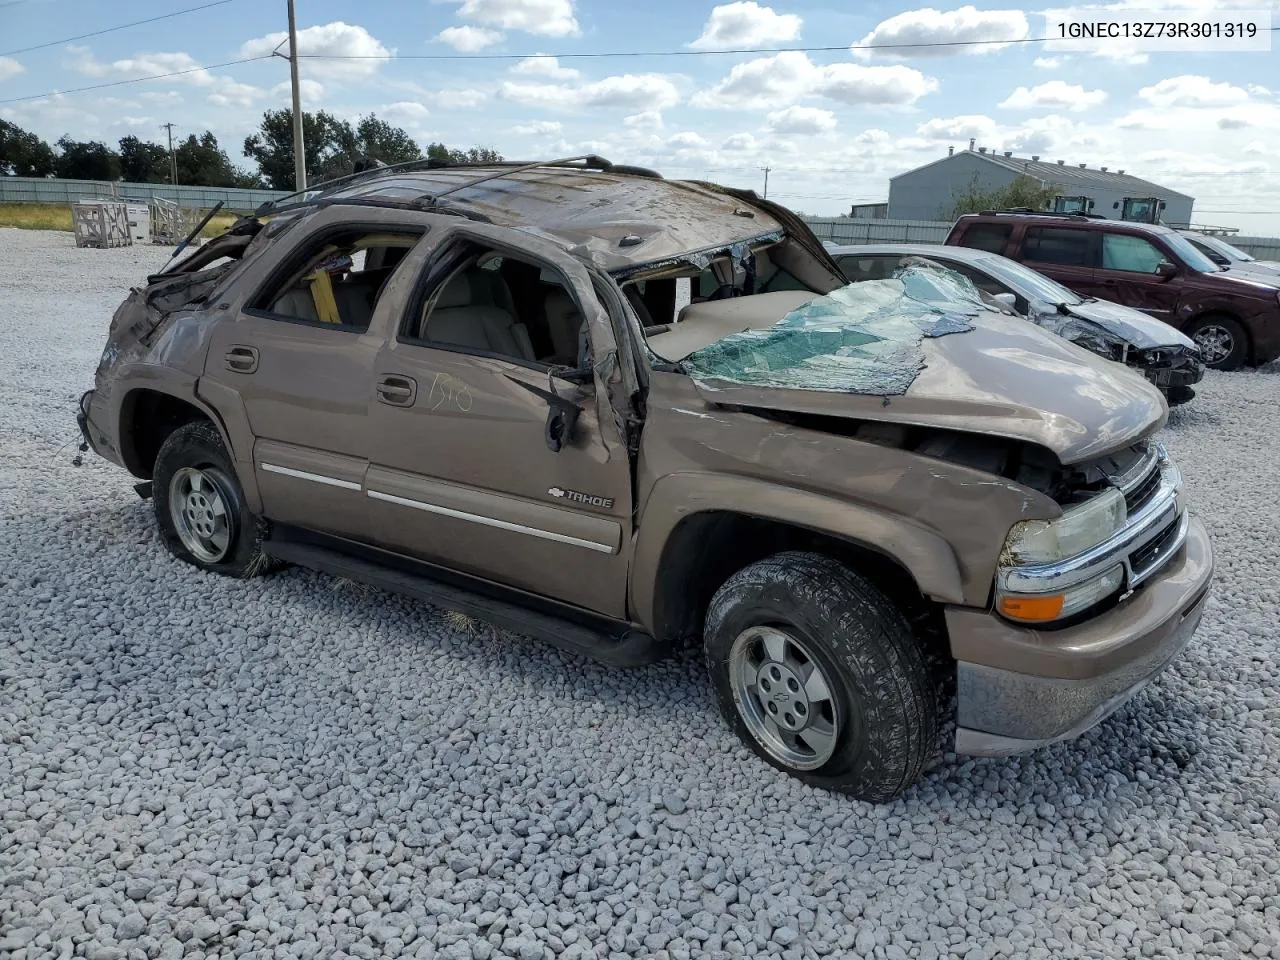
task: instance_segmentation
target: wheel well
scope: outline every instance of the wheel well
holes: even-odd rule
[[[169,394],[147,389],[137,389],[128,394],[122,405],[121,422],[121,454],[126,466],[134,475],[144,479],[151,479],[156,458],[161,446],[173,431],[188,423],[209,419],[205,413],[193,404]]]
[[[717,589],[734,573],[757,561],[780,552],[795,550],[814,552],[836,559],[868,579],[900,608],[930,647],[940,646],[949,658],[940,605],[923,596],[910,573],[890,556],[871,547],[814,530],[764,518],[723,511],[708,511],[686,518],[675,528],[664,546],[655,593],[654,635],[681,645],[700,641],[706,612]]]

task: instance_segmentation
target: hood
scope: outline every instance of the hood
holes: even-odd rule
[[[1103,300],[1093,300],[1069,306],[1069,315],[1060,314],[1054,305],[1038,304],[1044,315],[1037,314],[1036,321],[1052,330],[1050,323],[1053,319],[1068,320],[1072,315],[1096,324],[1112,335],[1127,342],[1133,347],[1144,350],[1159,347],[1176,347],[1195,348],[1192,340],[1165,322],[1151,317],[1133,308]]]
[[[1253,260],[1253,261],[1234,262],[1226,268],[1225,275],[1238,275],[1275,285],[1280,279],[1280,261]]]
[[[1263,297],[1274,296],[1275,292],[1280,289],[1280,274],[1258,267],[1255,262],[1235,264],[1214,274],[1201,274],[1200,277],[1210,277],[1220,282],[1226,282],[1237,288],[1240,294]]]
[[[952,304],[922,303],[902,293],[912,279],[906,270],[901,279],[860,282],[794,309],[772,328],[734,334],[690,355],[683,364],[703,399],[717,405],[916,425],[1012,438],[1048,448],[1066,465],[1095,458],[1156,432],[1167,419],[1167,408],[1159,392],[1141,376],[1018,318],[958,295]],[[832,321],[836,310],[846,319]]]

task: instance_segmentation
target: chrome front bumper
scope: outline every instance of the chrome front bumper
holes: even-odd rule
[[[1156,572],[1139,591],[1109,611],[1077,626],[1049,631],[1014,625],[992,613],[951,607],[945,614],[957,663],[957,710],[956,753],[996,757],[1026,751],[1057,741],[1075,738],[1107,717],[1168,666],[1190,640],[1200,622],[1214,568],[1208,535],[1200,520],[1190,519],[1178,554]]]

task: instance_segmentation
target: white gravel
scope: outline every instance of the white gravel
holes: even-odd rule
[[[10,960],[211,957],[742,957],[1280,957],[1280,740],[1276,637],[1280,615],[1280,378],[1275,370],[1208,376],[1198,399],[1174,414],[1166,438],[1213,533],[1220,570],[1203,624],[1189,653],[1132,704],[1082,740],[1015,760],[950,762],[896,804],[878,808],[808,789],[752,758],[720,721],[697,658],[617,673],[381,593],[299,570],[245,583],[199,574],[167,557],[127,474],[91,455],[74,468],[74,399],[89,385],[110,314],[130,284],[164,261],[165,249],[76,250],[68,234],[0,231],[0,522],[0,955]]]

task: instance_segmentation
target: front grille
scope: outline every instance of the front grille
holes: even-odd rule
[[[1135,585],[1146,579],[1168,560],[1178,542],[1183,525],[1181,517],[1175,516],[1164,530],[1152,540],[1129,555],[1128,562],[1130,570],[1130,584]]]
[[[1150,501],[1159,489],[1161,482],[1161,475],[1158,462],[1153,462],[1147,473],[1123,491],[1128,515],[1132,516]]]

